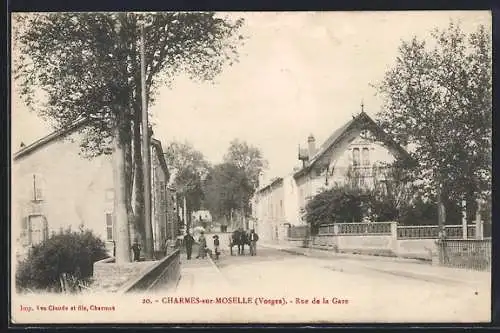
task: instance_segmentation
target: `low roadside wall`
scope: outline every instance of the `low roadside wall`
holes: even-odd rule
[[[127,293],[147,291],[159,289],[168,289],[176,286],[180,278],[180,251],[177,249],[169,255],[160,260],[151,267],[132,280],[123,285],[117,292],[120,293]]]
[[[342,252],[358,253],[363,254],[369,254],[388,255],[390,256],[395,255],[394,246],[394,242],[393,238],[389,235],[371,235],[369,236],[337,236],[337,242],[338,250]]]
[[[155,262],[148,261],[124,263],[117,264],[114,257],[108,258],[95,262],[93,266],[93,281],[92,288],[95,290],[101,290],[111,292],[115,292],[128,281],[134,278],[153,265]]]
[[[396,247],[395,251],[398,256],[406,258],[419,259],[428,260],[432,260],[432,254],[438,252],[437,243],[437,239],[406,239],[400,240],[398,239],[396,243]]]

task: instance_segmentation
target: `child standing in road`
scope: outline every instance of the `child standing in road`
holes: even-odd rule
[[[220,244],[218,235],[214,235],[213,237],[214,241],[214,248],[215,256],[215,260],[218,260],[220,254],[219,249]]]

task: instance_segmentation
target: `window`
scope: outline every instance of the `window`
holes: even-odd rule
[[[106,213],[106,240],[110,241],[114,239],[113,224],[113,214],[111,213]]]
[[[354,148],[353,151],[353,165],[356,166],[360,165],[360,153],[359,148]]]
[[[370,165],[369,154],[369,148],[363,148],[362,153],[362,155],[363,165],[367,166]]]
[[[35,245],[39,244],[44,241],[48,239],[48,228],[46,220],[44,216],[40,215],[36,215],[34,216],[30,216],[28,220],[28,240],[31,245]]]
[[[33,174],[32,177],[33,177],[32,182],[32,200],[36,202],[38,201],[42,201],[44,199],[43,182],[43,178],[38,174]]]

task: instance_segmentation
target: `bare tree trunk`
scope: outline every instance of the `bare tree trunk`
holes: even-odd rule
[[[134,168],[132,156],[132,145],[130,139],[132,135],[131,127],[127,127],[127,131],[124,136],[127,138],[126,143],[124,143],[125,162],[126,194],[126,207],[129,226],[129,232],[131,240],[136,238],[140,235],[136,227],[135,218],[132,202],[133,185],[134,177]]]
[[[115,132],[113,142],[114,147],[113,156],[113,171],[115,195],[114,196],[114,206],[116,229],[117,233],[115,258],[117,263],[131,262],[130,253],[130,244],[129,225],[126,202],[126,192],[125,157],[123,134],[120,130],[121,122],[119,118],[115,127]]]
[[[135,200],[134,205],[135,219],[134,224],[140,239],[141,244],[144,244],[145,238],[144,215],[144,197],[143,168],[142,153],[140,128],[141,122],[141,114],[137,106],[134,110],[133,141],[133,162],[135,169],[134,177],[135,189]]]

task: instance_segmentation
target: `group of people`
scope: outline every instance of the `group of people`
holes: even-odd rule
[[[196,259],[202,259],[206,258],[207,254],[213,255],[214,259],[218,261],[220,254],[220,241],[218,235],[213,235],[213,252],[208,247],[206,238],[203,231],[201,233],[197,241],[193,236],[188,230],[183,239],[183,243],[186,250],[187,260],[191,260],[192,256],[193,244],[198,243],[198,254]],[[239,254],[244,254],[244,245],[248,243],[250,250],[250,255],[255,256],[257,252],[257,242],[259,237],[253,228],[249,233],[245,232],[241,227],[231,235],[229,247],[230,245],[231,255],[233,246],[238,246],[238,250]]]
[[[209,252],[211,255],[211,251],[207,245],[207,241],[204,232],[200,232],[200,235],[197,241],[194,238],[188,230],[184,237],[183,242],[186,249],[187,259],[191,261],[193,244],[198,243],[198,254],[196,259],[202,258],[201,259],[207,258],[206,257]],[[220,257],[220,243],[218,235],[214,235],[213,238],[214,249],[213,253],[216,260]]]
[[[248,245],[250,249],[250,254],[255,257],[256,253],[256,248],[257,242],[259,238],[258,234],[256,233],[254,229],[251,229],[249,233],[243,230],[243,228],[239,228],[232,233],[229,240],[230,242],[230,247],[231,255],[234,255],[232,250],[234,246],[237,246],[239,255],[244,255],[244,249],[245,245]]]

